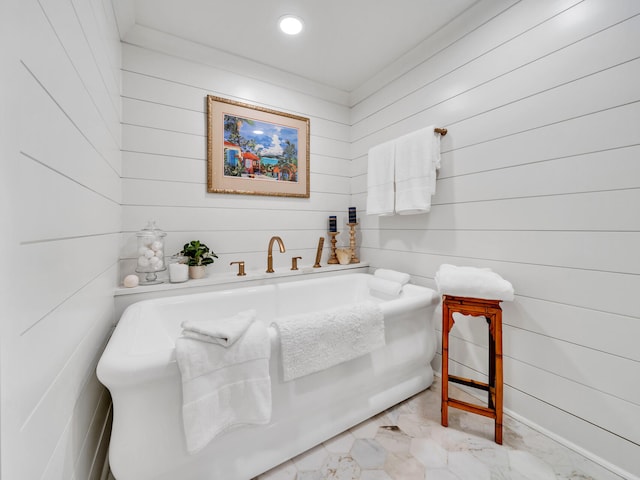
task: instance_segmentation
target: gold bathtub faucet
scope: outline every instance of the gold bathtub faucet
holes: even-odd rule
[[[273,236],[269,242],[268,248],[267,267],[266,273],[274,273],[273,264],[273,257],[272,253],[274,241],[278,242],[280,252],[283,253],[285,252],[285,248],[284,244],[282,240],[279,236]]]

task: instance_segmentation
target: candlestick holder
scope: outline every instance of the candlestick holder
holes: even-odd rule
[[[356,255],[356,235],[355,228],[358,224],[357,222],[355,223],[348,223],[347,225],[349,226],[350,230],[350,248],[352,252],[351,256],[351,260],[350,263],[360,263],[359,259]]]
[[[328,232],[331,237],[331,245],[330,250],[331,252],[330,257],[327,263],[330,264],[339,264],[336,253],[336,242],[337,244],[336,236],[341,232]]]

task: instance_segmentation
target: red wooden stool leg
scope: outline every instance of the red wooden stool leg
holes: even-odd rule
[[[441,422],[442,426],[448,426],[448,378],[449,374],[448,369],[448,350],[450,325],[452,324],[452,314],[446,301],[442,305],[443,312],[442,313],[442,360],[441,391]]]

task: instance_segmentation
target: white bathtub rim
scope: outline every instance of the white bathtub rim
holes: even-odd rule
[[[126,344],[126,336],[136,334],[132,330],[135,326],[137,318],[146,312],[149,307],[160,308],[164,305],[184,302],[194,298],[199,299],[209,296],[221,295],[238,290],[236,287],[226,290],[140,301],[128,307],[122,316],[127,318],[113,334],[118,341],[110,341],[97,366],[97,375],[100,381],[109,388],[121,388],[130,385],[138,385],[167,375],[167,369],[172,369],[175,362],[175,339],[167,337],[165,347],[146,353],[133,353],[125,351],[122,347]],[[405,313],[429,307],[438,302],[438,294],[431,288],[408,284],[403,287],[400,298],[386,300],[381,297],[380,304],[385,319],[394,318]],[[273,290],[277,291],[277,284],[252,287],[240,287],[256,292]],[[273,327],[268,327],[273,350],[273,343],[277,334]],[[363,277],[372,277],[372,275],[357,272],[354,276]],[[318,280],[327,280],[332,277],[326,277]],[[315,280],[300,280],[302,282]]]

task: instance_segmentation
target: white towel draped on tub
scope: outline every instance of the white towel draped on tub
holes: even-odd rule
[[[488,268],[466,267],[460,267],[448,264],[442,264],[436,273],[435,280],[438,290],[441,295],[447,295],[476,298],[495,300],[510,301],[514,300],[514,290],[510,282],[504,279],[498,274]]]
[[[211,320],[211,329],[198,323],[198,334],[203,336],[202,330],[211,330],[227,338],[237,335],[236,341],[225,347],[216,341],[204,341],[184,336],[176,339],[176,357],[182,378],[183,402],[183,419],[188,452],[193,454],[205,447],[214,437],[232,428],[244,425],[269,423],[271,416],[271,385],[269,371],[270,343],[266,326],[261,322],[254,321],[256,313],[250,311],[239,315],[236,320],[247,325],[239,336],[232,319]],[[223,326],[231,327],[225,333]]]
[[[387,142],[371,148],[368,153],[367,192],[366,214],[370,215],[374,214],[381,215],[392,215],[394,211],[394,142]]]
[[[363,355],[385,345],[383,313],[378,305],[370,302],[339,307],[328,310],[295,315],[278,319],[273,323],[277,328],[281,343],[284,378],[287,381],[322,370]]]
[[[255,320],[256,314],[256,310],[248,310],[239,313],[232,317],[220,319],[192,320],[187,320],[181,323],[183,329],[182,336],[211,343],[216,343],[226,347],[230,346],[242,336],[251,323]]]
[[[436,191],[436,170],[440,168],[440,134],[434,132],[434,126],[430,126],[402,136],[396,140],[395,153],[395,175],[396,187],[395,210],[399,215],[425,213],[431,210],[431,197]]]

